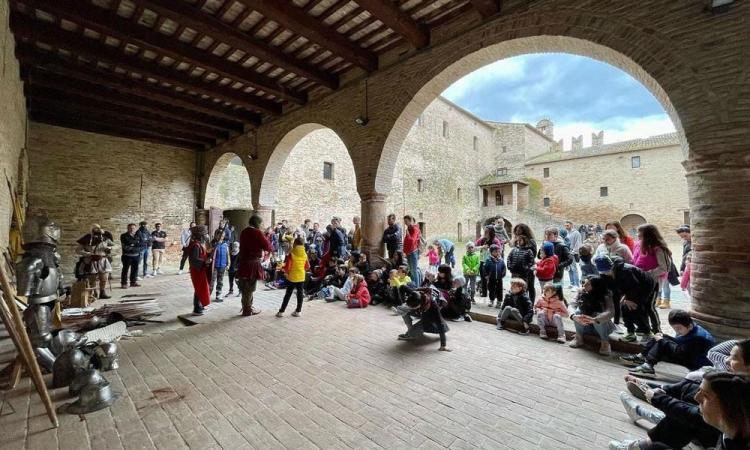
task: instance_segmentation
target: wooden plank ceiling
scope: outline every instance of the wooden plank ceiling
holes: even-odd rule
[[[491,0],[12,0],[11,22],[31,120],[95,132],[203,150],[307,102],[311,89],[329,93],[339,88],[339,77],[348,70],[360,69],[371,74],[378,69],[378,55],[402,43],[418,48],[429,46],[431,29],[474,8],[484,16],[499,12],[499,1]]]

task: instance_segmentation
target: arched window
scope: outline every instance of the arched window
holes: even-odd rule
[[[495,206],[501,206],[503,205],[503,201],[502,194],[500,191],[495,191]]]

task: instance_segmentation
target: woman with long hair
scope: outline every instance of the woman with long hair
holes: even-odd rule
[[[696,397],[700,410],[701,415],[704,421],[717,429],[722,433],[715,448],[728,450],[737,449],[750,449],[750,381],[747,377],[723,372],[707,374],[704,378]]]
[[[612,221],[605,224],[605,230],[612,230],[616,231],[621,242],[627,246],[632,253],[634,251],[635,243],[633,239],[624,229],[619,221]]]
[[[671,263],[671,252],[656,226],[652,224],[643,224],[638,227],[638,242],[635,247],[633,255],[633,264],[651,275],[658,283],[653,300],[647,309],[653,334],[660,332],[660,323],[656,307],[659,306],[665,308],[670,307],[670,298],[660,299],[658,306],[656,300],[660,292],[668,297],[670,293],[668,275]]]

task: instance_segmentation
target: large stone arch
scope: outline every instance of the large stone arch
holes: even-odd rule
[[[230,151],[215,155],[215,159],[208,165],[211,169],[207,176],[204,177],[204,186],[202,190],[203,196],[201,203],[203,208],[218,207],[223,209],[230,208],[241,208],[252,209],[252,179],[245,160],[239,155]],[[235,189],[237,190],[230,199],[224,199],[226,193],[222,193],[220,184],[225,181],[227,176],[231,176],[235,182]],[[238,158],[242,163],[242,169],[231,167],[233,162]],[[243,176],[246,176],[247,184],[245,185]]]
[[[454,82],[480,68],[497,61],[511,57],[534,53],[565,53],[588,57],[607,63],[624,71],[640,82],[660,103],[674,124],[679,137],[684,156],[688,158],[689,148],[680,116],[676,108],[665,90],[650,73],[630,57],[612,48],[592,41],[570,36],[532,35],[502,41],[479,49],[454,61],[429,78],[401,110],[385,140],[380,158],[374,183],[376,193],[385,193],[389,191],[399,151],[413,124],[424,109]]]

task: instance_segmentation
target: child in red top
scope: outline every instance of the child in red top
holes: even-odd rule
[[[436,249],[432,244],[427,247],[427,252],[428,262],[430,267],[433,271],[437,271],[437,269],[440,263],[440,257]]]
[[[352,277],[352,287],[350,292],[347,297],[346,303],[348,308],[364,308],[369,305],[371,298],[364,276],[360,274],[357,274]]]
[[[545,241],[542,246],[542,254],[543,258],[536,263],[536,276],[540,284],[540,289],[544,289],[545,285],[553,280],[559,261],[558,256],[554,254],[554,246],[551,242]]]
[[[543,287],[543,296],[538,299],[534,306],[537,316],[537,320],[540,331],[540,338],[547,339],[546,327],[554,325],[557,329],[558,336],[557,341],[561,343],[566,343],[564,324],[561,318],[569,316],[568,314],[563,293],[563,289],[561,284],[549,284]]]

